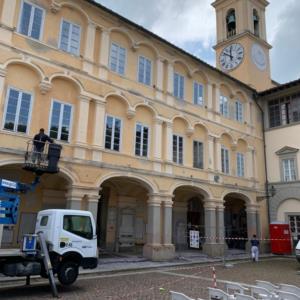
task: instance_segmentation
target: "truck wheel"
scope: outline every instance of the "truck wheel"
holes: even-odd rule
[[[63,285],[69,285],[73,284],[76,280],[78,276],[78,266],[75,262],[69,261],[65,261],[67,262],[62,262],[57,273],[58,278],[59,282]]]

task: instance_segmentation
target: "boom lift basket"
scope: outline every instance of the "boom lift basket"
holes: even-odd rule
[[[25,156],[24,169],[35,173],[39,175],[46,173],[54,174],[59,172],[58,163],[61,154],[62,146],[58,144],[52,143],[46,143],[39,141],[39,147],[35,146],[33,141],[29,141],[27,144],[27,148]]]

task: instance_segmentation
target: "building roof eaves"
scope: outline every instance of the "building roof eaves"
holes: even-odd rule
[[[288,89],[295,86],[299,86],[300,88],[300,78],[293,81],[288,82],[284,84],[279,85],[267,90],[263,91],[257,94],[261,97],[268,96],[266,95],[274,94],[281,91]]]
[[[207,67],[213,71],[216,72],[221,75],[224,76],[247,89],[254,93],[257,91],[256,90],[243,82],[227,74],[205,62],[197,57],[177,46],[168,41],[152,32],[145,28],[122,16],[108,8],[98,3],[93,0],[84,0],[87,2],[99,8],[100,8],[108,13],[113,15],[130,25],[133,26],[160,41],[175,49],[183,54],[188,56]]]

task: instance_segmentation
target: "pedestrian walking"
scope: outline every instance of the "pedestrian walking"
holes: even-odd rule
[[[253,262],[257,262],[259,257],[259,240],[257,238],[255,234],[254,234],[250,242],[251,242],[251,254],[252,260]]]

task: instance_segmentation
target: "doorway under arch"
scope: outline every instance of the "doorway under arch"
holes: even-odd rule
[[[246,244],[248,236],[247,231],[247,220],[246,203],[239,194],[231,193],[233,194],[226,195],[224,199],[224,207],[225,205],[224,214],[225,236],[227,245],[229,249],[235,249],[246,250]]]
[[[98,206],[97,222],[98,240],[98,245],[103,251],[112,252],[118,252],[141,253],[146,241],[147,207],[148,194],[152,193],[151,187],[143,181],[138,179],[124,176],[118,176],[106,179],[101,185],[100,200]]]

